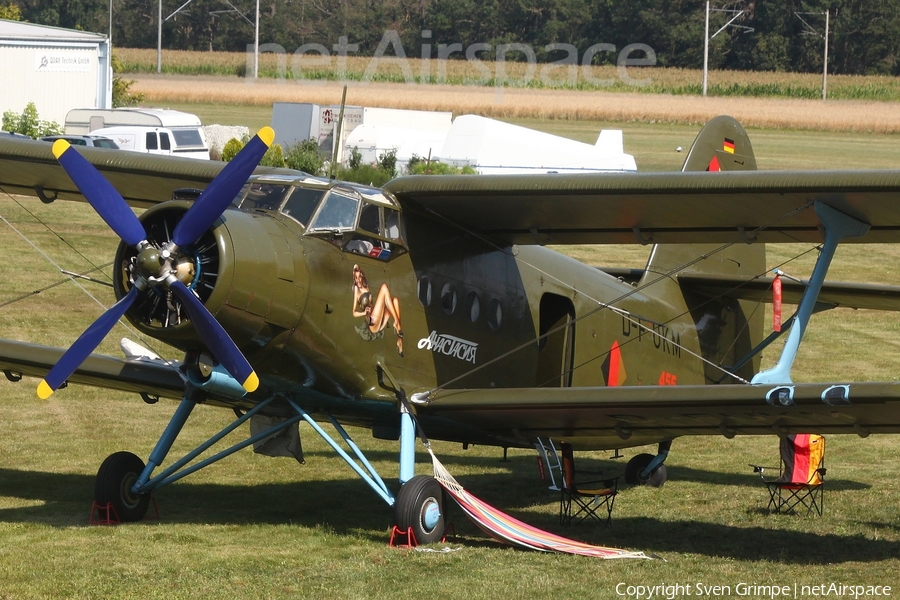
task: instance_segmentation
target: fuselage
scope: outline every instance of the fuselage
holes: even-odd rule
[[[728,312],[720,303],[707,303],[706,308],[691,307],[672,273],[655,272],[652,259],[639,281],[615,277],[542,246],[501,246],[412,206],[403,206],[378,190],[311,179],[294,180],[253,178],[213,231],[211,239],[196,251],[195,291],[246,354],[263,381],[259,394],[289,394],[313,410],[329,411],[344,422],[370,427],[379,438],[397,436],[397,391],[410,396],[440,389],[631,386],[709,383],[719,377],[701,357],[730,365],[720,348],[729,347]],[[149,333],[186,348],[189,357],[203,350],[181,317],[146,311],[143,315],[128,315]],[[500,440],[478,431],[477,422],[456,423],[441,419],[429,425],[430,436],[466,442],[516,445],[512,435]],[[159,230],[169,228],[166,204],[142,218],[160,221]],[[734,343],[723,353],[733,362]]]

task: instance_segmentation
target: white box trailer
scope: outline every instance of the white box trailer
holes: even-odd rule
[[[115,139],[122,149],[195,158],[209,159],[209,149],[201,125],[200,118],[193,114],[169,109],[132,108],[108,109],[104,110],[83,108],[69,110],[65,124],[66,133],[83,135],[90,133],[100,134]]]

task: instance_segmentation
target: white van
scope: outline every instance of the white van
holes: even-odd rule
[[[120,149],[155,154],[205,159],[210,160],[209,151],[201,129],[197,127],[176,127],[116,126],[92,130],[91,135],[100,135],[110,138],[118,145]]]

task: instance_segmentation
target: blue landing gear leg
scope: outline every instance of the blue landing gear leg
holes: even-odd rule
[[[443,538],[446,524],[445,513],[446,499],[443,488],[433,477],[425,475],[415,475],[415,459],[416,427],[414,419],[405,401],[401,399],[400,406],[401,431],[400,442],[400,469],[399,478],[402,486],[396,498],[395,508],[395,521],[398,528],[405,532],[411,531],[417,544],[427,544],[439,541]]]
[[[671,441],[660,442],[657,456],[647,453],[639,454],[630,459],[626,465],[624,478],[630,485],[649,485],[653,487],[662,487],[667,480],[667,470],[664,462],[667,457],[672,444]]]

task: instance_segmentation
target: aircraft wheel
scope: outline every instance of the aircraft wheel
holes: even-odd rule
[[[107,457],[99,468],[95,484],[95,501],[102,506],[112,503],[120,520],[124,522],[132,522],[141,520],[145,515],[149,506],[149,494],[132,494],[131,489],[144,468],[144,463],[140,458],[129,452],[117,452]]]
[[[656,457],[648,453],[643,453],[637,455],[630,459],[626,465],[624,477],[627,483],[634,485],[649,485],[653,487],[662,487],[667,480],[667,470],[665,464],[661,465],[654,470],[647,479],[641,479],[640,474],[650,463]]]
[[[424,475],[417,475],[404,484],[396,498],[395,509],[395,519],[398,527],[404,530],[411,527],[416,539],[419,544],[428,544],[441,540],[445,528],[444,497],[443,489],[437,481],[432,477]]]

